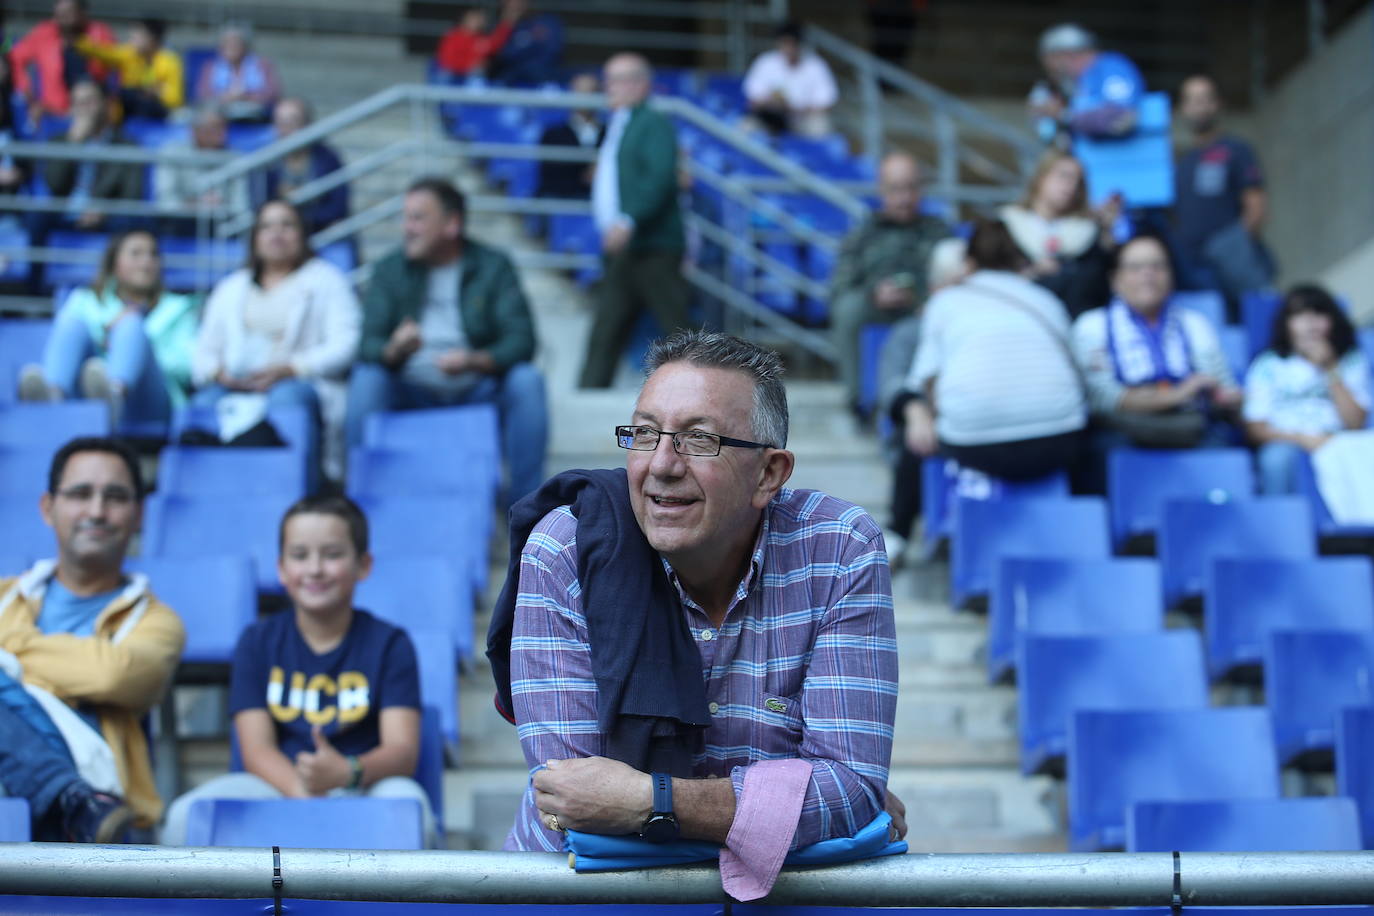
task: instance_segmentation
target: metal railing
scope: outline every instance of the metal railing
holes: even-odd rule
[[[473,852],[280,849],[280,887],[273,891],[274,857],[270,848],[119,847],[45,843],[0,845],[0,893],[100,897],[340,900],[485,904],[679,904],[728,903],[717,868],[705,865],[584,874],[572,871],[564,854]],[[896,856],[840,866],[783,870],[765,904],[865,907],[954,907],[1305,906],[1367,904],[1374,899],[1374,853],[1241,853],[957,854]]]

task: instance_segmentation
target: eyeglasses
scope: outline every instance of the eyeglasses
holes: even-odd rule
[[[95,498],[98,492],[105,503],[116,505],[123,505],[131,503],[134,499],[134,493],[128,488],[116,486],[106,487],[98,491],[90,485],[77,485],[57,491],[56,495],[65,500],[76,503],[86,503]]]
[[[773,447],[766,444],[727,437],[701,431],[671,432],[647,426],[616,426],[616,440],[619,447],[630,450],[651,451],[656,450],[661,436],[670,435],[675,452],[681,455],[695,457],[709,457],[718,456],[722,446],[760,449]]]

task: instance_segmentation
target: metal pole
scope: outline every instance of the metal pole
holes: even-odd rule
[[[473,852],[285,849],[281,851],[282,897],[295,899],[506,904],[680,904],[724,902],[718,869],[709,864],[635,871],[576,874],[563,854]],[[784,870],[766,904],[865,907],[1021,907],[1168,906],[1174,894],[1174,862],[1171,854],[1086,854],[907,855],[832,867]],[[272,858],[270,849],[99,846],[46,844],[0,844],[0,893],[68,896],[251,899],[271,896]],[[1185,906],[1305,906],[1366,904],[1374,898],[1374,853],[1315,853],[1184,853],[1179,858],[1179,889]]]
[[[937,193],[947,200],[951,198],[954,189],[958,183],[959,155],[957,126],[949,112],[937,106],[934,113],[934,122],[937,145]]]
[[[876,71],[870,61],[866,61],[859,71],[863,116],[864,153],[875,158],[882,154],[884,146],[884,131],[882,107],[883,101]]]

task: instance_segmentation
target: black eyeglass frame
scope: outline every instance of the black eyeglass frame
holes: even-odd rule
[[[719,457],[721,446],[741,448],[765,449],[774,447],[767,444],[729,437],[703,431],[682,431],[674,432],[658,429],[642,424],[636,425],[619,425],[615,427],[617,445],[625,450],[652,451],[657,449],[662,436],[666,435],[670,436],[675,453],[686,457]],[[678,437],[688,434],[710,437],[717,442],[716,452],[707,454],[690,453],[684,452],[680,446]],[[639,448],[624,444],[627,440],[633,442],[634,436],[632,431],[637,429],[651,430],[658,434],[652,448]]]

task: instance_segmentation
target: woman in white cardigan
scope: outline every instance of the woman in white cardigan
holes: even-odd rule
[[[361,308],[347,275],[311,252],[300,213],[286,201],[276,200],[265,202],[257,211],[247,265],[221,280],[209,296],[191,368],[198,389],[192,403],[213,407],[229,394],[257,394],[265,408],[287,405],[305,405],[324,425],[325,472],[341,468],[341,431],[347,376],[359,346]]]

